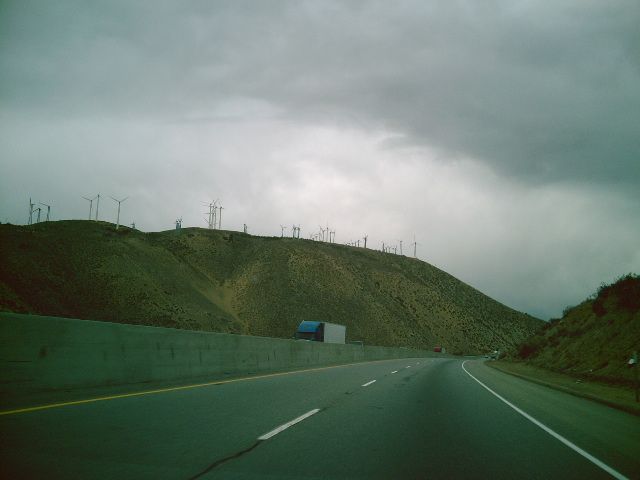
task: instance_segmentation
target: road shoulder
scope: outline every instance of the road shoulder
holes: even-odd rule
[[[549,371],[518,362],[501,361],[488,361],[484,364],[500,371],[534,383],[558,390],[575,396],[591,400],[635,415],[640,417],[640,403],[636,403],[633,390],[627,388],[605,385],[599,383],[577,379],[568,375]]]

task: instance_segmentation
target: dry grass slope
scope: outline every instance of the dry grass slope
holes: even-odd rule
[[[613,384],[631,385],[633,378],[632,371],[627,366],[627,362],[634,350],[640,350],[640,277],[628,275],[611,285],[602,286],[595,296],[572,308],[566,310],[564,316],[560,319],[553,320],[533,336],[521,344],[518,349],[518,357],[532,365],[575,376]]]
[[[285,238],[250,236],[242,233],[191,228],[176,232],[144,233],[126,228],[115,231],[112,225],[104,222],[60,221],[27,226],[0,225],[0,309],[21,312],[212,331],[281,337],[290,337],[301,319],[318,319],[347,325],[348,340],[362,340],[368,344],[430,348],[435,344],[445,345],[449,351],[471,353],[514,346],[533,333],[541,325],[539,320],[506,307],[431,265],[415,259],[346,246]]]

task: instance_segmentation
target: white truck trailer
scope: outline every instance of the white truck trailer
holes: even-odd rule
[[[302,321],[298,327],[295,336],[296,339],[329,343],[345,344],[346,332],[346,327],[343,325],[334,324],[326,322],[314,321]]]

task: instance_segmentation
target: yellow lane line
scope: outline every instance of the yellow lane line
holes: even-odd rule
[[[360,364],[382,362],[390,361],[399,359],[389,359],[366,362],[356,362],[348,364],[330,366],[276,373],[225,380],[220,380],[204,383],[173,387],[163,388],[151,390],[113,395],[66,402],[49,404],[31,407],[0,411],[0,416],[17,414],[69,406],[117,399],[162,393],[183,390],[199,388],[209,386],[274,377],[306,372],[310,372],[350,366]]]

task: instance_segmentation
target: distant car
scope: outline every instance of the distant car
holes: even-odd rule
[[[435,346],[434,348],[434,352],[441,353],[442,351],[442,347],[440,346]]]

